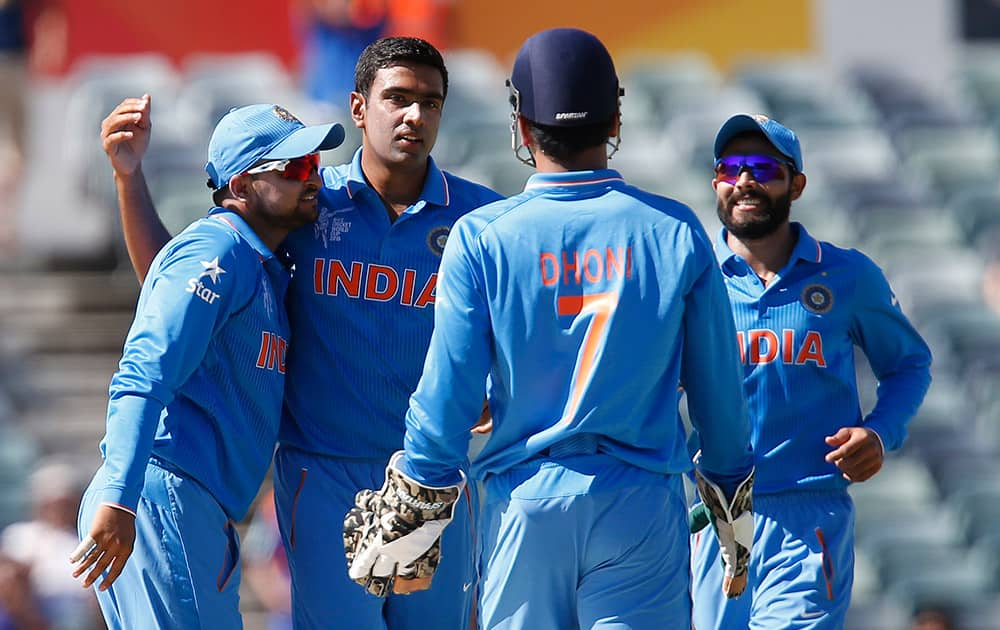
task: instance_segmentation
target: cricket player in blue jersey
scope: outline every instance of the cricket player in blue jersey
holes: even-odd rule
[[[440,170],[431,157],[447,92],[447,71],[439,52],[422,39],[386,37],[364,50],[356,67],[356,90],[351,97],[352,122],[362,130],[362,146],[349,164],[322,168],[318,219],[289,235],[282,248],[294,266],[286,304],[297,349],[289,355],[285,406],[275,463],[275,493],[279,522],[290,565],[295,628],[461,629],[467,626],[476,584],[469,495],[465,497],[443,542],[448,562],[430,590],[407,597],[374,598],[357,588],[347,575],[339,527],[358,490],[382,482],[386,459],[403,445],[404,417],[410,395],[417,386],[432,331],[438,271],[444,245],[456,219],[472,209],[501,197],[493,191]],[[168,238],[147,192],[139,162],[149,139],[150,99],[127,99],[106,119],[101,133],[106,137],[125,130],[135,135],[107,148],[113,165],[123,152],[133,158],[115,168],[126,243],[138,274],[143,276],[154,248]],[[480,405],[466,425],[473,426],[484,404],[481,390]]]
[[[390,459],[381,491],[363,490],[345,521],[345,545],[351,577],[374,594],[390,592],[400,578],[427,579],[454,559],[439,556],[437,537],[456,511],[454,504],[465,482],[464,463],[469,441],[468,416],[478,414],[486,381],[494,430],[470,472],[486,486],[479,530],[481,593],[478,618],[482,628],[690,628],[688,533],[682,475],[692,468],[677,407],[677,383],[687,386],[693,420],[704,440],[699,480],[721,515],[715,519],[737,581],[748,557],[752,455],[731,312],[708,236],[688,206],[629,186],[608,164],[607,142],[618,143],[620,86],[611,57],[596,36],[578,29],[546,29],[527,39],[516,58],[511,78],[514,147],[527,147],[536,171],[521,194],[474,211],[457,221],[442,258],[435,312],[436,322],[422,377],[407,411],[405,448]]]
[[[244,517],[266,474],[278,435],[290,334],[284,303],[289,274],[274,252],[289,232],[317,217],[319,150],[336,147],[345,139],[339,123],[307,127],[281,106],[261,104],[234,109],[218,123],[209,144],[207,169],[217,206],[171,241],[156,255],[142,289],[117,372],[111,382],[106,435],[101,444],[103,463],[82,499],[78,525],[83,541],[71,558],[88,588],[105,573],[97,594],[110,628],[240,628],[238,539],[234,523]]]
[[[801,224],[789,221],[791,203],[800,197],[806,185],[799,140],[791,130],[765,116],[740,114],[727,120],[715,137],[715,186],[722,229],[715,246],[734,312],[752,430],[756,476],[754,491],[755,533],[748,580],[752,597],[731,601],[717,596],[722,574],[714,537],[695,534],[692,546],[694,621],[696,629],[842,629],[853,583],[854,508],[846,486],[871,478],[881,467],[885,451],[901,447],[908,422],[919,406],[930,383],[929,349],[905,317],[880,269],[864,254],[815,240]],[[855,373],[854,347],[863,350],[879,382],[877,404],[866,417],[860,411]]]

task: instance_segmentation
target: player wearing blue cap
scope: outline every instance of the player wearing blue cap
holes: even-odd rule
[[[140,296],[118,369],[111,382],[106,435],[101,444],[103,463],[83,497],[78,524],[83,541],[70,559],[78,563],[74,571],[89,587],[106,571],[97,596],[110,628],[239,628],[239,553],[235,523],[244,517],[268,469],[278,433],[290,335],[283,303],[289,274],[273,252],[290,231],[317,218],[319,151],[339,146],[345,135],[339,124],[307,127],[279,105],[254,105],[233,110],[218,123],[209,144],[208,172],[217,206],[166,245],[154,259]]]
[[[722,515],[717,520],[736,579],[742,576],[750,541],[746,538],[752,458],[732,315],[708,237],[689,207],[627,185],[616,171],[607,169],[607,142],[618,137],[620,87],[611,57],[597,37],[580,30],[558,28],[537,33],[522,45],[511,74],[515,147],[526,146],[537,170],[521,194],[473,211],[457,222],[442,258],[434,332],[422,376],[407,413],[405,447],[390,460],[382,490],[362,492],[345,520],[345,546],[353,578],[370,591],[384,595],[400,577],[427,579],[452,559],[438,557],[437,537],[454,513],[453,502],[464,486],[463,464],[469,441],[468,416],[477,414],[486,381],[494,430],[470,472],[486,485],[479,541],[481,578],[480,625],[484,628],[688,628],[690,623],[688,535],[682,475],[691,468],[677,406],[677,385],[684,381],[694,421],[706,443],[699,465],[706,489]]]
[[[362,146],[348,165],[322,168],[318,219],[288,236],[283,247],[295,267],[286,303],[297,350],[289,355],[286,401],[275,462],[275,492],[278,516],[291,570],[295,628],[389,628],[393,630],[466,627],[475,584],[469,500],[463,500],[453,528],[444,536],[444,554],[451,559],[430,590],[407,597],[374,598],[354,586],[348,577],[338,528],[359,489],[381,482],[387,457],[402,446],[406,404],[418,381],[431,334],[439,262],[453,222],[469,210],[500,198],[495,192],[439,170],[431,156],[447,91],[447,71],[438,50],[416,38],[385,38],[369,46],[358,60],[351,112],[354,124],[362,130]],[[139,161],[149,139],[149,99],[129,99],[105,120],[102,136],[116,172],[121,212],[130,254],[141,278],[153,248],[167,237],[145,188]],[[483,389],[478,410],[466,420],[469,428],[480,415]],[[114,133],[134,134],[119,140]]]
[[[866,481],[880,469],[885,451],[901,447],[909,420],[915,414],[929,385],[931,357],[928,348],[901,311],[881,270],[862,253],[815,240],[801,224],[789,221],[791,203],[800,197],[806,184],[799,141],[793,131],[762,115],[731,117],[718,132],[714,147],[716,161],[714,183],[722,229],[715,245],[733,309],[744,370],[744,383],[752,424],[756,474],[754,490],[755,532],[748,582],[752,597],[733,601],[717,596],[721,575],[718,546],[711,536],[694,535],[692,568],[695,628],[704,629],[843,628],[853,580],[854,507],[846,489],[849,483]],[[861,414],[855,377],[854,347],[863,350],[879,381],[877,406],[865,417]]]

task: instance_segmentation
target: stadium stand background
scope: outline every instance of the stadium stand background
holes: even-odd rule
[[[722,120],[737,111],[766,112],[800,132],[809,187],[792,212],[820,238],[865,251],[884,267],[903,306],[935,351],[934,382],[903,450],[891,456],[877,478],[851,489],[858,506],[856,576],[849,630],[901,630],[917,607],[934,604],[953,611],[958,629],[1000,628],[1000,243],[1000,46],[988,27],[988,2],[923,0],[874,3],[897,16],[873,27],[859,1],[714,0],[695,10],[682,2],[637,2],[649,11],[623,14],[581,6],[572,23],[606,36],[619,60],[624,88],[622,150],[611,163],[637,185],[689,203],[712,233],[718,228],[710,179],[712,137]],[[88,473],[96,467],[108,388],[138,291],[120,240],[112,179],[98,140],[99,121],[126,95],[153,94],[155,134],[144,166],[158,209],[173,232],[205,213],[209,201],[201,168],[211,127],[230,106],[257,101],[280,102],[308,122],[348,121],[344,108],[307,101],[297,88],[294,43],[286,32],[265,38],[260,24],[248,25],[252,37],[195,47],[216,32],[197,28],[185,44],[165,36],[143,40],[159,19],[185,23],[186,2],[164,3],[141,23],[124,13],[101,31],[93,31],[96,8],[67,0],[71,56],[64,68],[30,83],[29,161],[19,205],[19,248],[0,255],[0,527],[27,516],[26,475],[44,454],[73,456]],[[530,171],[511,156],[504,80],[511,53],[526,33],[561,22],[563,4],[489,3],[477,1],[454,5],[452,46],[446,54],[452,82],[435,156],[441,166],[509,194],[519,191]],[[328,164],[348,160],[361,138],[350,126],[347,143],[323,157]],[[244,594],[248,629],[261,627],[262,611],[251,593]],[[859,370],[867,406],[872,404],[876,384],[861,358]],[[840,43],[852,24],[870,37],[852,47]],[[129,38],[108,37],[117,30],[133,33]],[[248,42],[268,42],[268,47],[247,49]]]

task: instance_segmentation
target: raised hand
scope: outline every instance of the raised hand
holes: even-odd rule
[[[102,121],[101,130],[102,147],[109,158],[116,175],[131,175],[138,169],[149,144],[151,133],[151,97],[147,94],[139,98],[128,98],[123,101]]]

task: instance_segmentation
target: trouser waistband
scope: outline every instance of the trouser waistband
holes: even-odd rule
[[[541,454],[546,457],[556,458],[577,455],[586,455],[598,453],[599,447],[599,441],[597,435],[588,433],[574,435],[559,441],[542,450]]]

